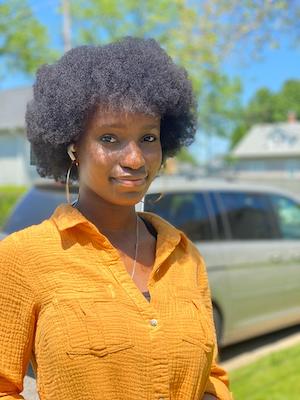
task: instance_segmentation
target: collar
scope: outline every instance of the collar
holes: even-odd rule
[[[59,231],[63,231],[81,224],[85,224],[87,225],[91,224],[76,208],[69,204],[60,204],[55,210],[50,219],[54,221]]]
[[[60,204],[56,209],[50,219],[54,221],[59,231],[63,231],[76,226],[81,225],[86,225],[98,231],[94,224],[89,221],[86,217],[81,214],[79,210],[69,204]],[[183,233],[170,224],[165,220],[157,215],[149,212],[139,212],[138,215],[150,222],[158,233],[158,236],[163,237],[168,243],[172,243],[174,245],[180,242]]]

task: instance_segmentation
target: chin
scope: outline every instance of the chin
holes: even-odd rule
[[[135,192],[122,193],[116,194],[116,196],[108,198],[108,197],[104,198],[101,196],[105,201],[107,203],[109,203],[113,205],[118,206],[132,207],[139,203],[143,198],[145,194],[144,190],[142,193],[140,191],[139,193]]]

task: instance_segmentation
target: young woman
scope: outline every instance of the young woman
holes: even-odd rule
[[[164,160],[192,141],[196,128],[196,107],[190,82],[184,69],[178,67],[154,40],[126,38],[118,42],[103,46],[82,46],[69,51],[55,64],[42,66],[37,73],[33,100],[28,105],[26,117],[28,137],[36,158],[37,170],[41,176],[60,180],[79,179],[79,196],[76,203],[59,205],[50,219],[9,236],[0,243],[0,398],[20,400],[24,376],[30,359],[35,369],[40,400],[151,400],[176,400],[231,399],[226,372],[216,364],[217,350],[206,270],[200,254],[184,234],[156,215],[148,213],[136,213],[135,206],[144,196],[150,184],[158,173]]]

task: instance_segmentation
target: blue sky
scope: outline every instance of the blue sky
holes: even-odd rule
[[[282,39],[281,48],[273,50],[268,49],[263,52],[260,60],[253,59],[245,65],[241,63],[238,57],[231,57],[224,63],[224,72],[231,76],[236,76],[240,77],[243,87],[242,99],[245,104],[258,88],[265,87],[277,92],[287,79],[300,79],[300,48],[293,48],[289,47],[289,38]],[[57,48],[62,45],[60,37],[61,23],[61,18],[57,13],[57,8],[58,0],[46,0],[40,1],[34,0],[30,0],[34,11],[40,20],[47,25],[52,38],[53,43]],[[204,160],[227,150],[227,142],[222,140],[214,139],[209,140],[199,137],[196,145],[192,146],[192,151],[198,155]],[[0,90],[3,89],[31,84],[32,80],[20,75],[7,75],[0,85]],[[206,150],[209,145],[209,151]]]

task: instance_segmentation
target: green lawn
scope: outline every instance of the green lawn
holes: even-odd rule
[[[22,186],[11,186],[7,185],[5,186],[0,186],[0,228],[1,228],[12,209],[15,204],[22,194],[26,191],[26,187]]]
[[[231,385],[231,390],[234,396],[234,400],[300,400],[300,344],[293,347],[274,353],[259,360],[245,367],[235,370],[230,373]]]

